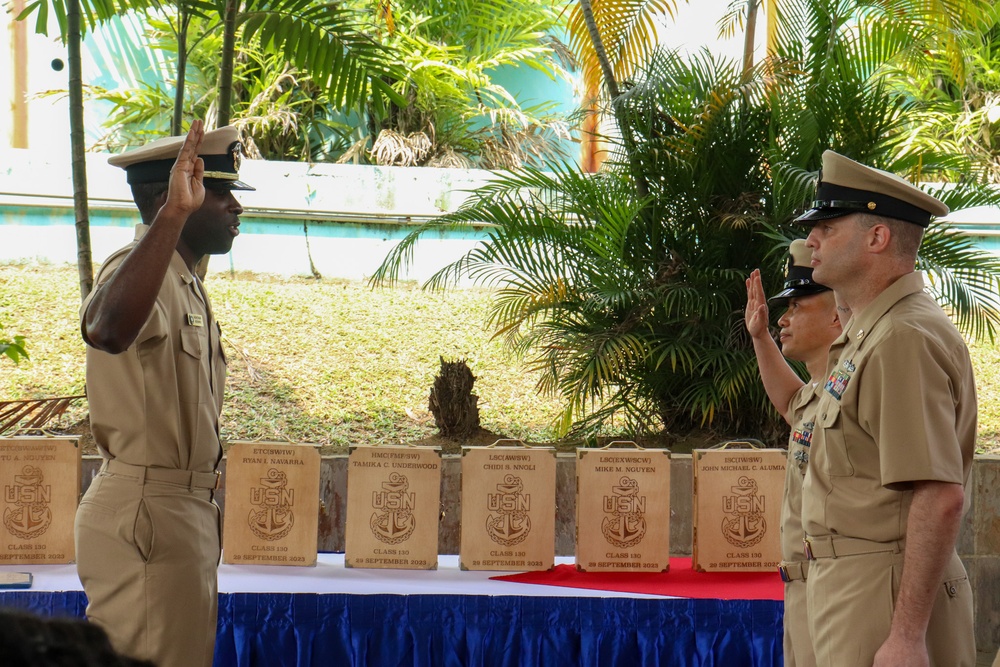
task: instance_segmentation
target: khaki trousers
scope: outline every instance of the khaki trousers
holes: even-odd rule
[[[212,500],[211,491],[117,475],[104,471],[97,475],[81,502],[76,518],[75,533],[79,575],[88,599],[87,618],[107,632],[115,649],[125,654],[154,662],[158,667],[212,667],[217,620],[217,568],[221,552],[219,508]]]
[[[870,667],[877,651],[888,636],[902,571],[904,553],[879,553],[816,559],[811,562],[807,584],[808,617],[817,663],[821,667]],[[957,554],[953,554],[940,584],[928,627],[927,644],[931,667],[974,667],[976,663],[972,593],[967,574]]]
[[[809,630],[807,608],[806,581],[798,580],[784,583],[784,624],[783,643],[784,667],[816,667],[816,662]]]

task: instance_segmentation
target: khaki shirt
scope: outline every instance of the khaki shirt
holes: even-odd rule
[[[219,328],[200,282],[187,267],[180,255],[174,252],[151,314],[133,344],[121,354],[114,355],[86,346],[87,391],[93,435],[102,455],[132,465],[209,472],[214,470],[222,454],[219,427],[227,363],[222,352]],[[95,289],[80,308],[82,318],[94,293],[106,282],[134,246],[134,242],[110,256],[98,273]],[[147,225],[137,225],[136,242],[146,232]]]
[[[785,482],[781,513],[781,557],[784,562],[806,561],[803,544],[804,532],[802,527],[801,510],[803,481],[808,467],[813,433],[815,426],[816,407],[819,400],[818,388],[810,382],[802,386],[791,398],[788,408],[791,426],[786,465]]]
[[[810,466],[803,487],[803,523],[806,534],[817,536],[834,534],[883,542],[905,538],[913,482],[923,480],[965,484],[969,477],[975,445],[977,410],[973,372],[966,344],[937,303],[925,293],[922,273],[906,274],[879,295],[866,309],[857,312],[831,347],[826,385],[820,390]]]

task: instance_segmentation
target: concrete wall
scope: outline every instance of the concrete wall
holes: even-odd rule
[[[210,271],[249,271],[282,275],[310,275],[313,268],[325,277],[358,280],[371,276],[392,248],[416,226],[457,209],[466,198],[492,178],[490,172],[480,170],[391,167],[258,161],[246,160],[241,168],[241,178],[258,189],[235,193],[243,207],[241,234],[228,255],[211,258]],[[0,148],[0,228],[4,241],[0,246],[0,261],[35,261],[76,264],[77,256],[70,164],[58,153]],[[139,218],[122,170],[107,164],[107,154],[87,154],[87,164],[92,248],[95,265],[130,241]],[[416,246],[412,264],[401,278],[424,281],[444,266],[462,256],[486,236],[481,227],[428,233]]]
[[[979,456],[974,462],[971,486],[971,508],[964,519],[959,538],[959,552],[965,562],[976,595],[977,643],[980,651],[995,652],[1000,643],[1000,492],[1000,456]],[[319,551],[344,551],[347,492],[347,456],[323,457],[321,465],[321,505],[319,521]],[[690,455],[678,454],[671,459],[671,555],[690,556],[692,549],[692,462]],[[442,510],[439,531],[439,553],[457,555],[460,541],[460,524],[461,456],[443,456],[441,498]],[[575,454],[560,454],[557,458],[557,484],[556,555],[569,556],[574,555],[575,527]],[[85,492],[100,464],[99,457],[84,457],[82,485]],[[218,502],[224,509],[225,489],[216,494]]]

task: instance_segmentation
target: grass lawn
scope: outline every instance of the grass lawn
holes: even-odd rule
[[[429,391],[441,357],[466,359],[475,376],[483,427],[495,433],[536,442],[552,440],[551,424],[560,411],[559,401],[536,393],[535,380],[484,328],[488,291],[471,289],[427,293],[414,286],[372,290],[362,283],[222,273],[209,276],[209,292],[222,329],[230,373],[222,425],[227,440],[285,440],[314,443],[327,447],[419,441],[433,436],[437,431],[427,407]],[[78,332],[79,289],[75,267],[28,264],[0,265],[0,318],[6,336],[26,335],[31,359],[18,365],[0,358],[0,400],[79,394],[84,390],[84,347]],[[986,343],[972,346],[980,403],[979,450],[1000,453],[1000,351]],[[57,425],[67,429],[85,417],[85,405],[77,405]]]

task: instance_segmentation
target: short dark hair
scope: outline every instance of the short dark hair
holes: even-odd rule
[[[131,189],[134,201],[145,224],[151,224],[159,209],[157,205],[157,200],[168,188],[168,182],[164,181],[160,182],[131,184]]]
[[[885,224],[890,230],[896,254],[903,257],[916,257],[925,231],[924,227],[907,221],[870,214],[864,212],[858,216],[858,221],[864,228],[869,229],[877,224]]]

